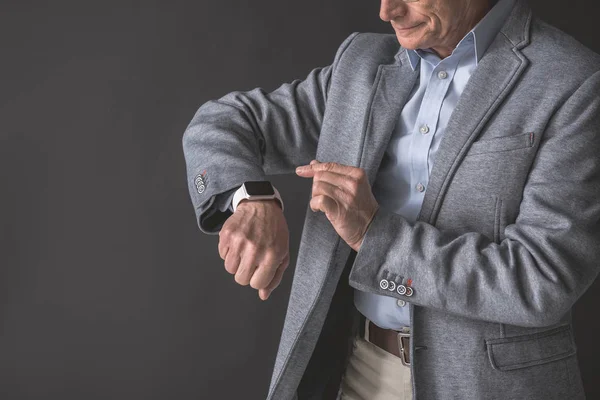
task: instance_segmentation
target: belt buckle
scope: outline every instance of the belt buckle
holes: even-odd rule
[[[410,350],[408,342],[409,344],[410,333],[398,332],[397,336],[399,351],[400,349],[400,356],[402,363],[406,366],[410,366],[409,356],[408,355]],[[407,340],[406,346],[405,347],[403,339],[406,338]]]

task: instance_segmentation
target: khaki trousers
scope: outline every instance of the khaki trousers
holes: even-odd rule
[[[412,400],[412,387],[410,367],[403,365],[401,359],[368,341],[368,319],[365,328],[365,338],[358,337],[354,338],[354,349],[342,380],[338,400]]]

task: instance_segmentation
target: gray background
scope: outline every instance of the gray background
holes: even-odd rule
[[[271,91],[284,82],[305,77],[312,68],[329,64],[342,40],[353,31],[393,32],[389,26],[378,19],[379,0],[151,1],[47,2],[3,1],[0,10],[0,180],[0,399],[262,399],[266,394],[290,288],[304,214],[310,195],[310,181],[293,176],[276,176],[271,179],[283,194],[290,231],[291,264],[282,284],[268,302],[261,302],[253,288],[238,286],[224,268],[217,250],[218,236],[203,235],[197,228],[187,191],[181,136],[197,108],[204,102],[233,90],[248,90],[259,86]],[[596,306],[600,296],[597,282],[575,308],[575,329],[584,381],[590,398],[600,395],[595,363],[600,355]],[[594,50],[600,51],[598,28],[589,0],[553,1],[536,0],[531,3],[541,17],[567,31]],[[548,70],[549,79],[561,79]]]

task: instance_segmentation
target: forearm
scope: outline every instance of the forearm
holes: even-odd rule
[[[499,244],[476,232],[455,235],[444,232],[427,223],[419,222],[411,224],[399,215],[380,209],[373,220],[355,260],[350,276],[350,285],[358,289],[398,297],[424,307],[430,307],[471,318],[523,326],[544,326],[553,324],[566,312],[593,281],[598,272],[594,261],[598,259],[598,231],[591,236],[583,235],[576,241],[561,242],[553,239],[539,241],[531,228],[512,225],[506,228],[506,239]],[[382,278],[400,283],[411,279],[414,292],[410,298],[380,288],[379,284]]]
[[[258,88],[245,92],[238,91],[229,93],[217,100],[211,100],[201,106],[183,135],[183,147],[187,170],[189,191],[198,219],[202,232],[216,234],[219,227],[202,226],[202,215],[212,204],[213,196],[238,187],[245,181],[264,180],[267,175],[292,173],[297,165],[307,164],[315,155],[326,104],[329,83],[339,58],[356,35],[352,34],[344,41],[337,52],[332,65],[313,69],[305,79],[284,84],[270,93]]]
[[[382,209],[378,210],[363,240],[350,274],[350,284],[358,289],[408,299],[397,293],[379,288],[382,278],[398,284],[412,280],[413,294],[409,300],[416,305],[433,308],[475,319],[525,326],[547,326],[558,322],[592,283],[598,274],[600,262],[600,165],[597,160],[600,148],[600,71],[589,78],[556,113],[543,134],[537,155],[527,179],[516,219],[504,229],[504,240],[498,243],[479,232],[449,232],[423,221],[411,224],[401,216]],[[448,204],[445,212],[452,212],[452,206]]]

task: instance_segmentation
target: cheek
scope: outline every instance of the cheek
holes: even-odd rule
[[[430,34],[435,35],[437,35],[443,30],[444,26],[443,21],[440,17],[439,14],[431,14],[429,18],[428,31],[429,29]]]
[[[425,23],[421,29],[419,35],[424,39],[436,34],[439,30],[440,26],[440,22],[439,18],[437,14],[437,10],[430,6],[416,11],[419,15],[418,21],[419,20]]]

